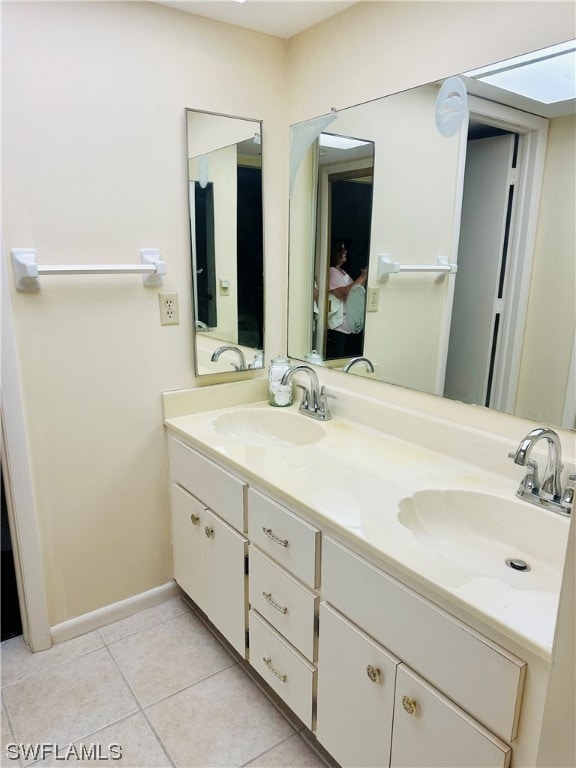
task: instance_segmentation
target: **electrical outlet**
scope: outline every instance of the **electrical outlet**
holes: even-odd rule
[[[159,293],[160,313],[161,324],[164,325],[179,324],[178,301],[177,293]]]
[[[379,294],[379,288],[369,287],[367,290],[367,312],[375,312],[378,310]]]

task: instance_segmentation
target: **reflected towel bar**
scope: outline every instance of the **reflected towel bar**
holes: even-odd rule
[[[436,264],[418,265],[407,265],[394,262],[389,254],[379,254],[378,274],[377,278],[378,282],[387,282],[390,275],[401,272],[421,272],[438,273],[437,282],[443,281],[447,274],[455,274],[458,268],[457,264],[448,262],[447,257],[438,255]]]
[[[90,274],[144,274],[143,283],[147,286],[158,286],[162,284],[162,276],[166,274],[166,263],[162,260],[159,249],[140,249],[141,264],[75,265],[38,265],[36,249],[27,248],[13,248],[11,252],[16,288],[19,291],[31,292],[40,290],[39,277],[43,275]]]

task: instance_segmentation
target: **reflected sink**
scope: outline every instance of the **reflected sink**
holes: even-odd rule
[[[519,588],[539,589],[557,591],[561,580],[568,534],[568,519],[520,500],[478,492],[458,490],[421,490],[402,500],[399,505],[399,522],[411,531],[420,544],[460,570],[478,575],[501,579]],[[518,571],[506,564],[508,560],[523,560],[529,568]]]
[[[324,437],[326,433],[324,427],[305,416],[288,411],[267,409],[242,409],[218,416],[213,423],[216,433],[254,447],[278,447],[282,448],[308,445],[316,443]]]

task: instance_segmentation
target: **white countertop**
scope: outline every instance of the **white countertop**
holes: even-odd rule
[[[166,418],[165,424],[209,456],[237,471],[260,488],[271,491],[318,521],[326,523],[352,545],[375,556],[384,567],[389,566],[473,615],[548,661],[553,642],[562,572],[560,563],[557,574],[547,575],[548,590],[538,588],[537,574],[516,572],[504,566],[502,579],[478,575],[471,569],[457,567],[421,543],[410,529],[398,521],[398,504],[402,499],[422,489],[472,490],[513,499],[519,483],[465,462],[401,440],[337,416],[327,422],[315,422],[326,432],[320,441],[306,445],[283,447],[262,447],[244,444],[240,438],[220,433],[213,424],[219,416],[247,409],[271,408],[265,401]],[[559,526],[565,525],[567,539],[569,520],[542,509],[542,514],[557,516]],[[287,410],[304,419],[309,418],[298,414],[296,405]],[[510,557],[518,556],[511,545]]]

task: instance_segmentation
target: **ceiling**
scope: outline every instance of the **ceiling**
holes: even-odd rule
[[[185,0],[154,0],[159,4],[226,23],[287,39],[300,32],[338,13],[355,4],[356,0]]]

